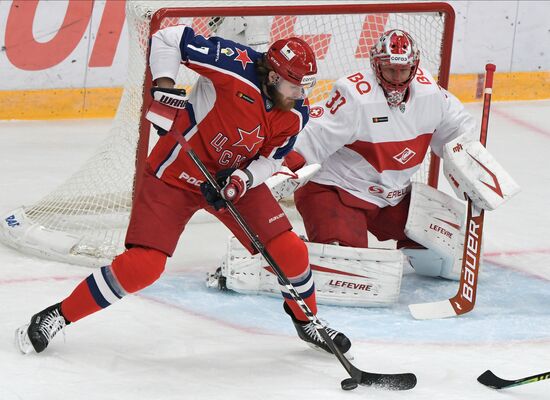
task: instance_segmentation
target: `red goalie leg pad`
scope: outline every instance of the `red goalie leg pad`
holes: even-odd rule
[[[266,248],[277,264],[285,274],[294,287],[314,314],[317,312],[317,307],[315,293],[315,288],[310,268],[307,248],[305,244],[296,234],[291,231],[286,231],[268,242]],[[307,321],[308,319],[297,303],[292,298],[285,286],[281,285],[281,291],[285,301],[288,305],[297,319],[303,321]]]
[[[109,306],[123,297],[128,293],[133,293],[155,282],[164,270],[167,256],[158,250],[135,247],[116,257],[113,261],[112,265],[103,267],[97,270],[77,286],[71,294],[61,303],[62,313],[67,320],[74,322],[84,317]]]

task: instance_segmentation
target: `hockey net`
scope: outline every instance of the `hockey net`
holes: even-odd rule
[[[149,101],[150,77],[147,66],[148,45],[151,32],[164,27],[183,23],[192,26],[198,34],[209,36],[215,33],[223,37],[232,34],[262,51],[274,40],[290,36],[299,36],[312,45],[318,59],[319,81],[310,99],[313,104],[327,98],[334,80],[365,68],[368,64],[368,51],[380,34],[388,29],[399,28],[408,31],[417,41],[421,51],[421,66],[436,75],[441,86],[447,88],[455,13],[447,3],[373,3],[346,1],[301,1],[299,7],[288,1],[234,1],[218,6],[216,1],[165,1],[159,0],[139,1],[127,1],[127,20],[129,36],[129,53],[127,79],[120,104],[108,138],[88,161],[62,185],[44,198],[29,206],[19,208],[4,215],[0,231],[0,240],[22,251],[43,257],[88,266],[108,265],[112,258],[123,250],[123,242],[131,208],[136,169],[141,167],[150,147],[149,138],[150,125],[142,120],[143,105]],[[438,160],[431,161],[429,155],[415,179],[437,186]],[[194,71],[181,67],[176,85],[190,89],[197,77]],[[246,19],[233,18],[232,32],[222,33],[225,19],[241,16]],[[246,29],[263,25],[265,32],[247,36]]]

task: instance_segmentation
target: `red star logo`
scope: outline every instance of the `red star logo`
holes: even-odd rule
[[[247,64],[250,63],[252,64],[252,61],[248,55],[247,50],[241,50],[237,48],[236,50],[238,54],[235,58],[234,60],[242,63],[243,70],[246,69]]]
[[[260,131],[261,125],[259,125],[251,131],[246,131],[242,129],[237,128],[240,135],[240,140],[233,145],[236,146],[241,146],[246,148],[248,152],[253,153],[255,146],[260,143],[264,141],[264,136],[260,136]]]

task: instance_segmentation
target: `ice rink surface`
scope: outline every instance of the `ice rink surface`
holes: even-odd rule
[[[20,355],[13,345],[13,331],[41,309],[65,298],[80,281],[91,273],[91,269],[34,258],[0,245],[0,327],[0,400],[106,399],[129,400],[206,399],[356,399],[532,399],[549,399],[550,380],[495,392],[477,383],[476,377],[488,368],[504,378],[514,379],[550,370],[550,169],[547,164],[550,147],[550,101],[493,103],[489,131],[488,148],[523,188],[521,193],[500,209],[486,213],[484,235],[485,258],[480,273],[477,304],[473,312],[459,318],[417,322],[407,313],[407,303],[447,299],[456,293],[457,283],[421,278],[407,270],[399,303],[390,309],[367,309],[320,306],[319,315],[352,338],[356,367],[373,372],[415,372],[419,384],[410,392],[390,392],[361,387],[349,393],[340,390],[340,381],[347,375],[335,358],[312,350],[297,338],[289,318],[283,313],[280,299],[217,292],[205,288],[204,277],[219,265],[229,232],[219,223],[189,224],[164,275],[155,285],[67,328],[65,338],[60,333],[43,354]],[[17,207],[31,204],[60,184],[88,158],[110,129],[110,120],[54,122],[0,122],[0,211],[2,215]],[[481,114],[481,103],[466,106],[479,121]]]

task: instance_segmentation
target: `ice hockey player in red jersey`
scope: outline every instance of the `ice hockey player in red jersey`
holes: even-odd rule
[[[226,225],[250,252],[256,252],[231,215],[223,210],[226,200],[232,201],[312,311],[316,312],[315,288],[311,276],[306,245],[292,230],[290,223],[267,187],[263,182],[280,168],[284,157],[293,147],[298,134],[308,122],[307,92],[314,85],[317,68],[314,53],[305,41],[295,37],[279,40],[272,44],[266,53],[259,53],[249,47],[218,37],[204,38],[185,25],[161,29],[152,36],[150,67],[155,86],[153,90],[153,100],[146,117],[153,123],[161,136],[148,158],[146,169],[135,197],[125,243],[127,250],[82,281],[66,299],[32,316],[30,323],[16,330],[16,342],[23,353],[43,351],[55,335],[67,325],[109,306],[128,294],[136,292],[154,283],[163,272],[167,258],[173,254],[179,238],[190,218],[200,209],[206,209]],[[285,310],[291,317],[300,338],[325,350],[330,351],[301,310],[282,286]],[[174,135],[182,135],[220,184],[222,197],[207,183]],[[182,90],[173,89],[181,63],[201,75],[187,99]],[[340,332],[327,328],[336,345],[345,353],[351,345],[349,339]]]

